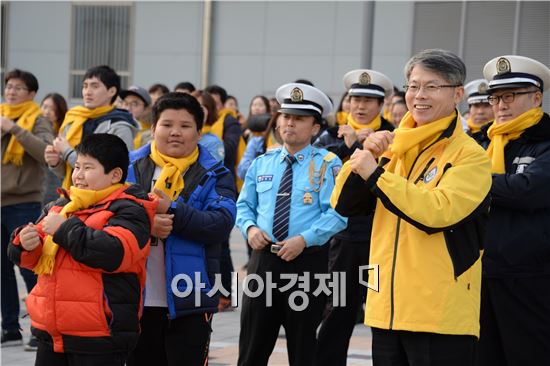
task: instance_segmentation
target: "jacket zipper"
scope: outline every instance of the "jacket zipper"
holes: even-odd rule
[[[398,217],[394,246],[394,251],[393,256],[392,267],[390,301],[390,317],[389,330],[393,329],[394,312],[395,312],[394,290],[396,262],[397,251],[398,247],[400,224],[402,218]],[[415,165],[420,156],[427,150],[441,140],[438,139],[421,151],[419,153],[415,159],[407,176],[407,181],[409,180],[412,173]],[[414,183],[417,183],[424,174],[427,169],[432,162],[436,158],[432,158],[424,170],[417,179]]]
[[[391,330],[393,326],[394,312],[394,284],[396,257],[397,250],[399,237],[399,234],[401,218],[399,217],[398,217],[396,229],[396,235],[394,245],[394,252],[392,265],[391,284],[391,307],[390,320],[389,329]]]

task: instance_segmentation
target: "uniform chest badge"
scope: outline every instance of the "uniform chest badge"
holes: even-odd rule
[[[433,169],[426,173],[423,180],[424,180],[424,183],[428,183],[434,179],[437,173],[437,167],[434,167]]]
[[[305,192],[304,196],[303,197],[303,203],[306,205],[311,205],[313,202],[312,194],[309,192]]]

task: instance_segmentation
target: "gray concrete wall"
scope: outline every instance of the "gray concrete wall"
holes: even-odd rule
[[[299,78],[309,79],[333,98],[336,104],[344,90],[342,79],[343,74],[353,68],[360,67],[363,17],[363,4],[359,2],[221,2],[215,4],[213,34],[211,73],[211,82],[218,83],[239,98],[241,111],[246,114],[252,96],[262,93],[267,96],[273,96],[277,88],[281,85]]]
[[[7,42],[7,71],[15,67],[33,72],[39,81],[38,101],[49,92],[55,91],[68,96],[69,88],[70,49],[71,40],[69,31],[71,27],[70,3],[58,2],[9,2]]]
[[[241,112],[247,115],[250,99],[258,93],[273,97],[276,87],[299,78],[310,79],[337,103],[344,90],[341,77],[349,70],[363,67],[368,36],[364,30],[372,29],[371,67],[386,73],[399,88],[405,83],[402,68],[416,48],[443,47],[460,52],[469,69],[469,79],[479,77],[485,61],[497,54],[511,53],[519,40],[516,52],[537,58],[544,63],[550,62],[548,22],[541,26],[549,13],[549,3],[522,3],[518,19],[522,25],[516,34],[514,29],[516,3],[475,2],[471,3],[421,3],[417,6],[412,2],[375,2],[372,28],[366,23],[369,19],[365,2],[279,2],[275,1],[237,2],[222,1],[213,3],[213,16],[209,82],[222,85],[239,99]],[[133,7],[130,77],[130,83],[147,87],[156,82],[166,83],[171,89],[179,81],[190,81],[200,88],[202,50],[203,2],[134,2]],[[17,67],[29,70],[36,74],[41,85],[37,100],[52,90],[68,96],[71,41],[71,2],[15,2],[8,2],[7,61],[6,70]],[[465,9],[465,21],[461,24],[461,9]],[[550,103],[549,94],[545,99],[546,109]]]

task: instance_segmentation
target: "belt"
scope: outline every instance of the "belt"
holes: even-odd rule
[[[304,248],[303,252],[300,254],[311,254],[322,251],[324,248],[325,250],[325,245],[315,245],[313,246]],[[261,250],[266,251],[275,254],[279,253],[278,252],[282,247],[282,245],[272,244],[268,244]]]

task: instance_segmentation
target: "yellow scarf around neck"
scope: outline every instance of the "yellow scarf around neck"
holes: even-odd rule
[[[370,123],[366,124],[362,124],[354,120],[351,113],[349,113],[347,119],[347,124],[353,128],[355,132],[365,129],[369,128],[375,131],[379,130],[381,126],[381,116],[377,115]]]
[[[133,141],[134,147],[134,149],[138,149],[144,145],[146,144],[142,144],[142,138],[143,134],[151,129],[151,124],[142,121],[138,121],[140,126],[140,129],[137,134]]]
[[[12,120],[18,119],[16,123],[18,126],[28,131],[32,131],[37,119],[41,112],[38,104],[31,100],[26,102],[15,105],[3,104],[0,105],[0,115],[8,118]],[[10,139],[2,160],[2,164],[7,164],[12,163],[19,166],[23,164],[23,158],[25,151],[23,147],[16,139],[15,135],[12,135]]]
[[[159,152],[154,141],[152,141],[150,157],[156,165],[162,168],[160,175],[155,183],[154,188],[159,189],[165,192],[171,200],[175,200],[184,188],[185,185],[183,175],[188,168],[197,161],[199,154],[198,146],[197,146],[189,156],[181,158],[176,158],[165,155]]]
[[[110,112],[115,108],[113,104],[92,109],[89,109],[83,106],[79,106],[69,109],[59,130],[61,134],[69,126],[65,136],[69,143],[73,148],[81,142],[83,133],[83,126],[87,120],[96,118],[104,115]],[[72,173],[73,169],[70,164],[66,161],[65,176],[62,185],[63,189],[69,189],[72,183]]]
[[[471,133],[476,133],[480,131],[482,127],[492,122],[492,120],[490,120],[480,125],[474,123],[471,119],[472,118],[468,118],[466,122],[468,126]]]
[[[218,113],[218,118],[211,126],[203,125],[202,134],[212,133],[219,137],[223,142],[224,127],[224,123],[226,115],[230,115],[237,119],[237,114],[234,110],[227,108],[222,108]],[[237,153],[235,166],[235,170],[236,170],[243,156],[246,149],[246,143],[241,135],[240,137],[237,149]],[[235,175],[236,179],[237,193],[242,188],[243,182],[239,177]]]
[[[455,110],[451,115],[440,119],[422,126],[418,126],[414,120],[411,113],[407,112],[403,118],[398,128],[394,131],[395,135],[392,143],[389,150],[401,161],[402,173],[404,175],[408,174],[415,159],[422,150],[439,138],[442,132],[447,129],[452,121],[456,118],[460,118]]]
[[[117,190],[128,185],[118,183],[99,191],[80,189],[72,186],[69,193],[71,201],[67,203],[59,213],[63,217],[68,218],[72,213],[86,209],[100,202]],[[59,247],[53,240],[52,235],[47,235],[44,240],[44,242],[41,255],[37,264],[34,269],[34,272],[39,275],[44,274],[51,274],[54,268],[56,255],[58,251]]]
[[[508,142],[519,138],[524,131],[538,123],[542,118],[544,113],[541,107],[531,109],[512,120],[504,123],[498,124],[495,122],[488,130],[487,134],[491,141],[487,150],[488,155],[492,162],[492,173],[500,174],[505,173],[505,167],[504,150]]]
[[[336,113],[336,120],[338,125],[343,125],[347,123],[348,116],[349,114],[348,112],[340,111]]]
[[[389,109],[385,109],[384,107],[383,115],[384,119],[390,122],[394,122],[392,121],[391,120],[391,108]]]

